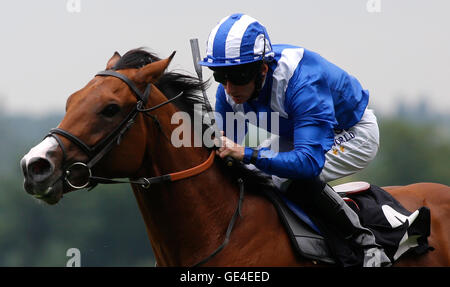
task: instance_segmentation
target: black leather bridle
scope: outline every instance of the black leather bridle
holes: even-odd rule
[[[97,177],[93,177],[91,171],[92,167],[100,161],[116,144],[120,144],[123,136],[134,123],[137,115],[142,112],[150,116],[148,113],[161,107],[175,100],[182,95],[182,93],[162,103],[147,109],[145,107],[148,101],[152,84],[150,82],[146,87],[143,94],[131,80],[124,75],[112,70],[105,70],[96,74],[96,76],[111,76],[119,79],[126,83],[137,99],[136,105],[112,132],[93,146],[89,146],[81,139],[69,132],[60,128],[54,128],[50,130],[46,137],[51,136],[58,142],[63,154],[63,160],[64,172],[63,176],[66,183],[74,189],[82,189],[99,182],[106,183],[113,183],[114,181],[110,179]],[[89,159],[87,163],[79,162],[75,162],[68,166],[65,165],[67,159],[66,150],[62,141],[59,136],[63,136],[77,146],[87,155]],[[85,169],[88,176],[86,182],[82,184],[73,184],[68,178],[75,168],[80,168]],[[147,187],[151,182],[147,179],[141,179],[137,181],[129,181],[126,183],[136,183]]]
[[[112,70],[105,70],[96,74],[96,76],[112,76],[118,78],[127,84],[137,99],[136,105],[132,110],[110,134],[91,147],[76,136],[69,132],[60,128],[54,128],[50,130],[46,137],[52,137],[58,142],[63,154],[63,160],[62,165],[64,168],[67,158],[66,151],[64,145],[59,136],[63,136],[76,145],[88,155],[89,161],[86,163],[80,162],[76,162],[63,169],[63,174],[58,180],[64,179],[65,182],[74,189],[81,189],[89,186],[94,187],[99,183],[127,183],[138,184],[145,188],[149,188],[151,184],[166,181],[173,181],[189,177],[202,172],[211,166],[216,152],[212,151],[208,160],[202,164],[192,169],[181,172],[148,178],[141,178],[134,181],[121,181],[108,178],[96,177],[92,176],[91,168],[103,158],[116,144],[120,144],[122,137],[130,127],[134,124],[136,116],[141,112],[151,117],[159,124],[156,118],[148,113],[157,109],[175,100],[181,96],[183,92],[164,102],[150,108],[145,108],[149,97],[152,83],[148,83],[143,94],[133,82],[124,75]],[[243,181],[240,177],[238,180],[239,190],[239,199],[232,217],[228,225],[223,243],[215,250],[210,255],[191,266],[196,267],[202,265],[208,261],[221,251],[228,243],[233,229],[237,220],[241,215],[241,209],[244,197],[244,185]],[[80,185],[75,185],[68,180],[73,168],[78,166],[85,169],[88,174],[86,182]]]

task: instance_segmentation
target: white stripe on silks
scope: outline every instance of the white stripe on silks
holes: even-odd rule
[[[247,15],[242,15],[240,19],[234,23],[229,32],[226,39],[225,56],[227,58],[236,58],[240,57],[240,49],[242,41],[243,36],[247,29],[250,24],[256,22],[257,20]]]
[[[213,54],[214,39],[215,39],[217,32],[220,27],[229,17],[225,17],[214,27],[209,36],[208,41],[207,52],[207,56],[212,56]]]
[[[280,57],[276,68],[273,73],[273,80],[271,98],[271,106],[270,104],[272,110],[279,113],[281,117],[288,118],[288,114],[286,112],[284,108],[285,93],[289,82],[303,56],[304,52],[304,48],[287,48],[282,51],[281,59]]]

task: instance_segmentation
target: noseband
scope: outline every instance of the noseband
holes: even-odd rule
[[[201,173],[208,169],[214,163],[215,151],[211,151],[210,155],[206,161],[195,167],[182,171],[155,177],[147,178],[141,178],[134,181],[122,181],[106,178],[92,176],[91,168],[103,158],[116,144],[120,144],[122,137],[130,127],[134,124],[137,114],[141,112],[157,121],[156,118],[148,113],[161,107],[175,100],[181,96],[183,92],[172,98],[151,108],[144,108],[147,104],[151,88],[151,83],[148,84],[143,94],[139,90],[132,81],[125,76],[112,70],[98,72],[96,76],[110,76],[118,78],[127,84],[137,99],[137,104],[133,109],[111,133],[95,145],[91,147],[76,136],[69,132],[60,128],[54,128],[50,130],[46,137],[52,136],[58,142],[63,154],[63,167],[67,159],[66,151],[63,143],[60,138],[61,135],[66,138],[86,153],[89,159],[88,163],[76,162],[65,168],[62,176],[59,180],[63,178],[68,185],[75,189],[81,189],[90,186],[93,188],[99,183],[105,184],[112,183],[127,183],[138,184],[147,190],[151,184],[158,183],[165,181],[175,181],[191,177]],[[213,252],[207,257],[193,265],[194,268],[207,262],[217,254],[228,244],[231,233],[238,218],[241,214],[241,208],[244,196],[244,185],[242,179],[239,179],[239,199],[235,210],[228,226],[223,243]],[[73,184],[69,179],[73,170],[79,166],[86,171],[88,176],[86,182],[82,184]]]
[[[58,142],[63,154],[63,166],[65,166],[63,176],[66,183],[74,189],[81,189],[90,186],[94,187],[99,183],[134,183],[139,184],[145,188],[149,188],[150,184],[181,177],[184,178],[185,174],[179,175],[179,173],[171,174],[164,176],[149,178],[142,178],[136,181],[119,181],[107,178],[96,177],[92,176],[91,168],[99,162],[115,145],[119,145],[124,135],[134,123],[137,115],[141,112],[151,117],[157,122],[156,118],[148,113],[161,107],[177,99],[183,94],[182,92],[176,96],[162,103],[147,109],[145,107],[148,101],[152,84],[148,83],[143,94],[131,80],[124,75],[112,70],[105,70],[96,74],[96,76],[111,76],[119,79],[126,83],[137,99],[136,105],[112,132],[93,146],[89,146],[81,139],[69,132],[60,128],[54,128],[50,130],[46,137],[52,136]],[[89,159],[87,163],[79,162],[75,162],[68,166],[65,165],[67,159],[66,150],[60,136],[64,137],[70,141],[78,147],[87,155]],[[85,170],[88,177],[86,181],[81,184],[75,184],[69,179],[73,172],[76,168]],[[213,157],[210,156],[208,160],[212,163]],[[186,174],[192,174],[192,170],[186,170],[191,172]],[[195,167],[194,173],[198,171]],[[197,167],[203,167],[202,165]]]

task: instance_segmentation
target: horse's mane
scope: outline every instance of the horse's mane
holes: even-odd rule
[[[165,72],[158,80],[155,84],[158,89],[169,99],[173,98],[181,92],[183,92],[183,96],[172,102],[181,110],[188,113],[192,118],[194,114],[194,105],[201,105],[202,109],[206,111],[204,99],[201,92],[208,87],[208,81],[202,82],[196,77],[177,72],[170,71],[172,72]],[[161,60],[159,57],[141,48],[137,48],[129,51],[122,56],[112,69],[116,70],[134,68],[141,68],[150,63]]]
[[[193,119],[194,111],[194,105],[201,105],[204,111],[206,110],[204,100],[202,94],[202,89],[208,88],[208,81],[202,82],[196,77],[176,72],[165,72],[155,84],[162,93],[169,99],[173,98],[181,92],[184,94],[173,102],[179,109],[189,114]],[[245,185],[247,191],[253,190],[270,189],[274,188],[270,177],[264,175],[257,170],[252,170],[248,168],[242,162],[236,162],[231,168],[227,167],[223,161],[219,160],[219,165],[223,172],[231,175],[233,179],[243,178]],[[152,62],[162,60],[158,57],[142,48],[138,48],[129,51],[123,55],[113,68],[115,70],[134,68],[140,68]],[[204,126],[203,129],[204,131],[209,126]]]

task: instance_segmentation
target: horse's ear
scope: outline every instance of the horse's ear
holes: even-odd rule
[[[119,59],[120,61],[121,55],[116,51],[113,55],[109,60],[107,63],[106,68],[106,70],[108,70],[112,68],[116,64]]]
[[[174,51],[168,58],[155,62],[148,64],[140,69],[139,70],[135,76],[135,81],[143,83],[150,83],[150,82],[154,83],[164,72],[169,65],[176,52]]]

